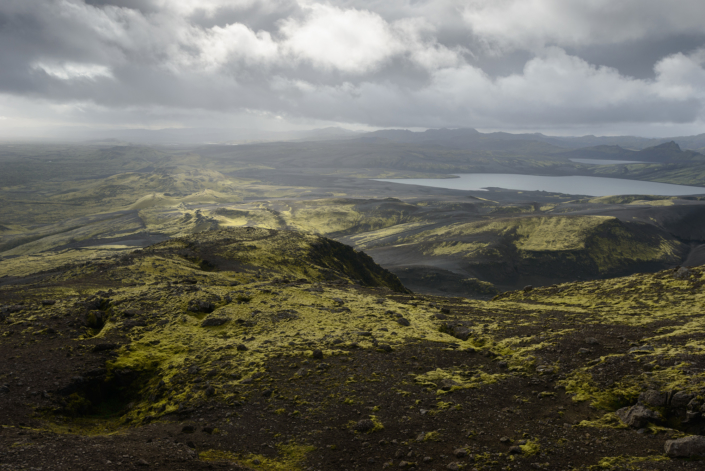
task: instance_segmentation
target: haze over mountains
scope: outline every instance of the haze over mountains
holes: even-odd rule
[[[537,133],[481,132],[471,128],[443,129],[431,129],[424,131],[413,131],[402,129],[387,129],[368,132],[351,130],[341,127],[331,127],[292,131],[271,131],[242,128],[238,129],[212,128],[116,129],[101,130],[85,127],[65,127],[53,133],[45,133],[40,140],[64,142],[106,142],[110,140],[127,143],[161,145],[182,145],[269,142],[314,140],[355,139],[366,142],[390,142],[419,145],[432,147],[436,146],[468,150],[503,150],[534,146],[537,142],[551,145],[537,148],[546,152],[558,152],[562,149],[574,149],[593,148],[596,153],[609,153],[629,155],[628,150],[641,150],[673,142],[685,150],[705,151],[705,133],[691,136],[681,136],[658,138],[649,138],[633,136],[553,136]],[[31,138],[20,137],[4,141],[26,141]]]

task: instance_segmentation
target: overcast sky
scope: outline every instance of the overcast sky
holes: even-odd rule
[[[474,127],[482,130],[533,131],[560,134],[633,134],[649,136],[705,133],[705,0],[342,0],[325,2],[300,0],[4,0],[0,1],[0,136],[55,126],[78,125],[98,127],[232,127],[286,129],[340,125],[352,128],[405,127],[409,128]]]

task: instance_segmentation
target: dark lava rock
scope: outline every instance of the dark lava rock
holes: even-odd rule
[[[511,454],[521,454],[523,451],[521,447],[519,446],[513,446],[509,448],[508,452]]]
[[[628,352],[628,353],[633,354],[650,353],[655,351],[654,347],[653,346],[643,345],[645,346],[640,346],[631,348]]]
[[[686,279],[690,277],[692,272],[687,268],[683,267],[681,267],[675,272],[674,277],[674,278],[679,279]]]
[[[323,359],[323,354],[322,350],[318,349],[314,350],[313,349],[312,355],[313,359],[315,359],[319,360]]]
[[[205,426],[202,428],[202,432],[209,434],[211,434],[214,432],[215,428],[212,426]]]
[[[215,305],[210,302],[202,300],[192,300],[189,304],[187,310],[191,312],[211,313],[215,309]]]
[[[409,326],[410,324],[409,320],[405,319],[407,318],[400,317],[396,319],[397,323],[403,326]]]
[[[184,427],[183,425],[181,432],[184,433],[191,433],[195,432],[195,426],[191,425],[185,425]]]
[[[135,327],[143,327],[147,325],[145,321],[141,320],[130,320],[123,323],[123,328],[127,329],[131,329]]]
[[[600,344],[599,340],[593,337],[590,337],[585,339],[585,343],[589,344],[590,345],[598,345]]]
[[[627,425],[634,428],[643,428],[651,421],[659,421],[663,419],[660,413],[649,409],[641,405],[636,405],[631,407],[627,407],[617,410],[615,413],[619,418],[623,422]]]
[[[639,395],[639,402],[642,404],[649,405],[655,407],[662,407],[666,405],[668,397],[668,395],[655,390],[649,390],[644,392]]]
[[[694,397],[694,395],[683,391],[679,391],[674,394],[671,398],[670,405],[673,407],[681,408],[685,408],[690,402]]]
[[[367,432],[373,429],[374,427],[374,423],[369,419],[363,419],[359,421],[358,421],[354,427],[355,430],[359,432]]]
[[[392,347],[390,345],[384,344],[382,344],[378,346],[379,349],[386,352],[390,352],[392,351]]]
[[[262,396],[267,398],[272,396],[274,392],[274,390],[272,389],[267,389],[262,392]]]
[[[461,325],[457,324],[444,324],[440,327],[439,331],[452,336],[458,339],[465,341],[470,337],[471,331],[467,328]]]
[[[454,452],[453,453],[456,458],[463,458],[467,456],[468,454],[466,450],[462,448],[461,448],[454,450]]]
[[[453,463],[449,463],[446,467],[447,470],[456,471],[462,469],[461,464],[457,462],[451,462]]]
[[[532,285],[528,285],[523,288],[523,290],[526,294],[527,293],[533,290],[533,286]]]
[[[10,391],[9,386],[6,384],[2,384],[4,385],[0,385],[0,394],[8,394]]]
[[[686,458],[705,457],[705,436],[695,435],[672,440],[667,440],[664,446],[665,454],[670,457],[679,458]]]
[[[208,386],[205,391],[205,396],[207,397],[211,397],[215,395],[216,391],[214,387],[212,386]]]
[[[238,344],[236,348],[239,351],[246,351],[249,349],[243,344]]]
[[[201,327],[216,327],[221,326],[228,322],[230,320],[229,319],[222,317],[208,317],[201,323]]]
[[[56,304],[56,301],[54,300],[42,300],[41,303],[44,306],[50,306]]]

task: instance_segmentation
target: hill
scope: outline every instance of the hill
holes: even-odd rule
[[[689,150],[682,150],[680,146],[674,141],[669,142],[646,148],[638,151],[630,150],[617,146],[609,146],[605,145],[574,150],[563,154],[569,158],[602,159],[625,160],[632,160],[636,162],[661,163],[701,163],[705,162],[705,155],[695,151]]]
[[[349,247],[318,236],[264,229],[242,228],[177,237],[137,251],[80,263],[71,262],[49,271],[0,279],[0,444],[0,464],[11,469],[213,469],[414,469],[684,469],[683,447],[705,432],[701,411],[705,391],[705,331],[702,324],[704,269],[694,268],[508,292],[488,301],[418,295],[406,291],[395,277]]]

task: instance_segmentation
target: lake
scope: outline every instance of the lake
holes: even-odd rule
[[[510,174],[457,174],[458,178],[442,179],[376,179],[376,181],[425,186],[440,188],[461,190],[484,191],[488,188],[500,188],[525,191],[542,191],[568,194],[596,196],[621,195],[652,195],[673,196],[699,194],[705,194],[705,187],[698,187],[651,182],[611,178],[584,176],[545,176]]]
[[[607,165],[630,164],[634,164],[645,163],[647,162],[639,161],[617,160],[593,159],[573,158],[569,160],[576,163],[592,165]]]

